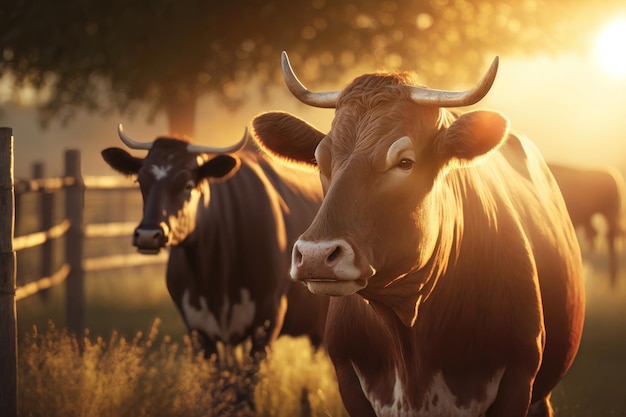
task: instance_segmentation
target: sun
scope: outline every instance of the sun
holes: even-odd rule
[[[617,75],[622,75],[626,76],[626,17],[622,17],[611,21],[603,28],[596,39],[595,48],[596,59],[600,65],[606,72]]]

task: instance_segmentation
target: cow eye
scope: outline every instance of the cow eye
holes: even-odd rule
[[[193,180],[189,180],[185,185],[184,190],[188,192],[194,189],[195,187],[195,182]]]
[[[410,159],[406,158],[402,158],[397,164],[396,167],[402,170],[410,170],[413,166],[416,163]]]

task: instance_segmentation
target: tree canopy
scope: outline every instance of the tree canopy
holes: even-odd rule
[[[609,15],[611,7],[618,7],[621,0],[607,0],[600,6],[593,0],[302,0],[133,0],[58,0],[54,2],[14,0],[0,16],[0,77],[13,76],[16,89],[27,84],[50,92],[41,109],[44,123],[53,119],[70,120],[79,109],[94,111],[131,111],[137,104],[148,104],[154,112],[166,111],[172,132],[192,134],[195,104],[200,96],[213,95],[225,105],[235,109],[245,98],[251,81],[270,87],[279,81],[279,57],[282,50],[288,51],[301,79],[307,84],[320,80],[333,81],[360,65],[374,63],[379,68],[414,70],[423,78],[435,82],[447,77],[463,80],[481,73],[493,55],[512,50],[525,54],[579,49],[601,18]]]

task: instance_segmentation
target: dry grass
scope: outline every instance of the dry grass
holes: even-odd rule
[[[147,335],[137,334],[131,341],[114,333],[109,340],[86,337],[81,348],[77,340],[51,324],[45,332],[34,331],[24,337],[20,347],[19,364],[19,402],[20,416],[72,417],[143,416],[301,416],[340,416],[345,414],[337,392],[332,366],[323,352],[313,353],[306,339],[282,338],[275,346],[255,377],[251,376],[252,366],[239,351],[238,359],[227,364],[204,360],[202,356],[194,353],[193,344],[188,337],[181,345],[165,337],[158,341],[158,319]],[[249,395],[255,396],[256,413],[250,409],[246,400]],[[307,394],[310,411],[301,403],[303,392]]]
[[[85,340],[82,356],[77,343],[62,330],[44,324],[42,333],[23,328],[29,322],[37,322],[25,310],[48,316],[51,311],[34,307],[42,302],[36,297],[19,302],[18,320],[21,324],[19,351],[19,395],[21,416],[196,416],[284,416],[295,417],[303,415],[301,397],[305,388],[313,416],[347,417],[341,404],[331,363],[324,352],[312,352],[306,339],[281,338],[274,346],[266,362],[261,365],[254,395],[257,407],[255,414],[246,408],[242,397],[251,387],[248,369],[240,357],[229,365],[208,362],[195,356],[190,340],[167,321],[181,321],[166,294],[150,296],[150,283],[165,292],[162,282],[155,283],[150,277],[130,275],[121,279],[94,279],[88,287],[88,325],[93,330]],[[611,287],[604,269],[587,269],[588,304],[586,326],[580,351],[572,369],[554,392],[553,401],[559,417],[585,417],[626,416],[626,400],[623,395],[626,367],[626,272],[622,273],[618,288]],[[155,315],[163,317],[171,314],[161,327],[157,321],[146,334],[137,333],[135,329],[148,327]],[[62,302],[53,293],[47,309]],[[106,291],[106,283],[124,291]],[[141,300],[131,296],[142,292]],[[150,308],[142,311],[147,302]]]
[[[19,388],[21,416],[201,416],[228,416],[242,410],[241,393],[251,388],[241,358],[232,365],[219,367],[195,357],[180,318],[165,288],[161,267],[144,268],[140,270],[116,271],[88,278],[86,288],[87,308],[86,325],[91,329],[82,357],[76,343],[64,331],[47,325],[47,318],[52,317],[63,328],[63,288],[53,289],[47,304],[37,296],[18,302],[20,388]],[[626,416],[626,400],[623,394],[626,368],[626,270],[622,271],[617,287],[611,287],[607,276],[605,255],[588,255],[587,282],[587,316],[582,345],[573,367],[554,393],[553,401],[558,417],[593,417]],[[301,416],[301,394],[306,387],[313,416],[346,417],[337,392],[334,372],[325,352],[312,353],[306,339],[281,338],[274,346],[268,361],[261,366],[255,397],[259,416]],[[163,323],[154,326],[143,335],[137,333],[137,329],[149,329],[154,317],[163,317]],[[43,331],[33,332],[33,325],[37,325]],[[626,269],[626,258],[621,263]]]
[[[310,416],[347,416],[339,395],[333,366],[325,351],[313,352],[307,339],[282,337],[275,343],[267,361],[261,364],[260,374],[261,378],[255,393],[258,416],[306,416],[306,405],[303,410],[302,396],[306,395],[311,411]]]

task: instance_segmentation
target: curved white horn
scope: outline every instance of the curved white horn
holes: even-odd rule
[[[243,148],[247,142],[248,138],[248,130],[246,125],[244,132],[243,137],[236,143],[232,145],[225,147],[220,148],[189,144],[187,147],[187,151],[194,153],[233,153]]]
[[[436,90],[427,88],[412,86],[408,86],[411,93],[411,100],[418,104],[433,105],[444,107],[458,107],[471,105],[476,103],[482,99],[489,91],[495,79],[498,67],[499,58],[497,55],[486,73],[476,86],[469,90],[457,92],[453,91]]]
[[[412,101],[418,104],[431,105],[435,105],[443,107],[458,107],[471,105],[476,103],[482,99],[487,94],[494,82],[498,67],[499,62],[499,58],[497,55],[486,73],[476,86],[469,90],[463,91],[449,91],[432,89],[414,86],[406,86],[410,91]],[[294,73],[289,61],[287,54],[283,50],[282,55],[282,69],[286,84],[293,95],[304,103],[312,106],[326,108],[335,108],[340,92],[323,92],[315,93],[308,90],[299,80]]]
[[[149,150],[152,148],[154,141],[150,142],[139,142],[135,141],[126,135],[123,131],[123,126],[120,122],[118,125],[118,135],[124,144],[126,144],[129,148],[133,149],[144,150]]]
[[[283,50],[281,57],[281,63],[283,75],[288,88],[294,96],[304,103],[315,107],[326,108],[335,108],[340,92],[336,91],[332,92],[321,92],[315,93],[308,90],[299,80],[294,73],[288,58],[287,53]]]

